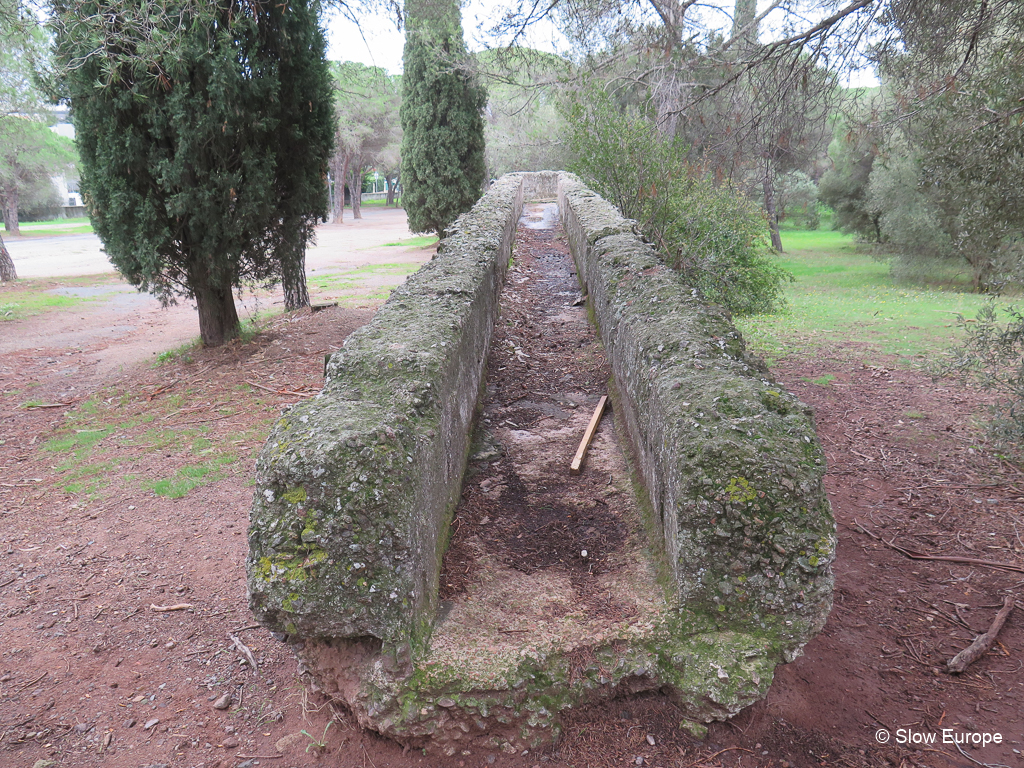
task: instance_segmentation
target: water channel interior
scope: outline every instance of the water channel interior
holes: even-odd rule
[[[527,204],[517,230],[512,262],[502,294],[486,374],[486,391],[461,499],[452,524],[451,543],[444,560],[440,586],[442,608],[433,643],[434,649],[457,648],[468,633],[496,648],[547,645],[566,650],[590,645],[617,627],[640,621],[658,609],[662,599],[646,555],[637,506],[614,424],[615,413],[605,411],[580,475],[570,475],[569,466],[599,398],[607,393],[611,372],[588,315],[555,203]]]

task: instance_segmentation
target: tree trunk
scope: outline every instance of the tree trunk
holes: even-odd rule
[[[310,302],[305,271],[305,244],[296,245],[288,238],[281,246],[281,255],[280,259],[286,311],[292,311],[310,306]]]
[[[763,180],[764,204],[767,215],[770,232],[772,247],[780,253],[784,252],[779,231],[779,224],[776,206],[774,182],[770,164],[766,166],[765,173]]]
[[[6,231],[16,235],[20,234],[18,209],[19,211],[19,195],[16,187],[8,190],[4,197],[5,201],[4,212],[4,223]]]
[[[335,199],[336,221],[340,222],[344,222],[345,189],[347,184],[347,180],[349,163],[348,157],[345,157],[342,164],[340,174],[337,175],[335,181]]]
[[[392,175],[386,176],[387,188],[387,194],[386,205],[390,207],[395,206],[396,198],[396,192],[399,175],[400,174],[396,173]]]
[[[230,285],[219,285],[215,283],[205,263],[194,259],[190,268],[190,284],[193,290],[199,314],[200,333],[204,346],[210,347],[219,346],[240,335],[240,324]]]
[[[11,257],[3,241],[2,236],[0,236],[0,282],[5,282],[17,280],[17,276],[15,266]]]
[[[351,170],[350,175],[349,188],[351,199],[351,203],[353,214],[353,219],[361,219],[361,198],[362,176],[362,171],[361,167],[357,166]]]

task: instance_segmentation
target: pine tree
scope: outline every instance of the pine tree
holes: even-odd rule
[[[415,232],[434,232],[440,235],[457,216],[471,207],[480,196],[486,172],[485,166],[482,110],[486,102],[486,92],[465,67],[467,55],[463,38],[458,0],[409,0],[406,4],[406,33],[401,120],[403,132],[402,157],[403,206],[407,209],[409,228]]]
[[[238,335],[239,321],[232,291],[243,285],[271,281],[285,275],[287,286],[304,285],[301,261],[316,218],[326,211],[326,198],[322,182],[334,127],[318,125],[330,116],[331,95],[316,0],[257,0],[244,4],[221,0],[201,6],[160,6],[176,43],[163,60],[133,59],[133,38],[126,34],[115,48],[121,66],[112,66],[109,58],[91,55],[98,44],[79,20],[95,17],[98,4],[68,0],[53,3],[58,23],[57,58],[63,70],[81,155],[81,183],[95,228],[116,268],[134,285],[172,303],[178,295],[196,299],[204,344],[216,346]]]

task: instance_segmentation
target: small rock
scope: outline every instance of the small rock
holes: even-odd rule
[[[144,727],[143,725],[144,730],[149,730],[156,726],[161,721],[157,718],[153,718],[145,723]]]
[[[230,693],[225,693],[216,700],[212,705],[214,709],[221,710],[225,710],[231,705],[232,697]]]
[[[276,742],[275,747],[279,753],[284,753],[291,749],[302,747],[309,743],[309,739],[301,733],[294,733],[283,737]]]
[[[647,734],[646,739],[647,743],[651,746],[655,746],[656,744],[655,738],[651,734]]]
[[[642,766],[644,764],[644,760],[642,756],[636,756],[634,760],[634,764],[638,766]]]
[[[168,642],[164,645],[165,649],[170,650],[174,649],[176,646],[176,642],[172,640]]]
[[[455,706],[456,702],[450,698],[446,697],[441,697],[437,702],[438,706],[445,708],[450,708]]]
[[[83,734],[87,733],[93,729],[93,725],[85,723],[80,723],[75,725],[73,729],[75,733]]]
[[[136,723],[137,722],[134,718],[130,718],[124,722],[123,727],[127,729],[133,727]]]
[[[238,765],[238,768],[253,768],[257,762],[253,759],[251,759],[243,762]]]
[[[493,754],[489,754],[486,759],[488,764],[489,765],[493,765],[497,757]]]
[[[227,749],[233,749],[238,747],[240,743],[238,739],[232,736],[227,737],[229,738],[224,739],[221,746]]]

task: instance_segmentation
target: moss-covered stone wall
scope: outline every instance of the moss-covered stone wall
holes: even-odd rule
[[[826,464],[808,408],[774,382],[761,362],[749,355],[726,310],[708,305],[637,236],[635,224],[569,174],[559,175],[558,197],[564,228],[613,370],[619,395],[614,407],[626,425],[652,511],[652,527],[662,534],[682,611],[716,617],[720,628],[765,636],[775,653],[788,660],[823,626],[831,606],[836,527],[822,482]]]
[[[325,386],[317,396],[290,409],[279,419],[258,459],[246,566],[251,607],[260,623],[297,638],[374,638],[403,656],[428,630],[437,609],[438,577],[450,518],[460,492],[473,416],[481,386],[500,291],[522,205],[522,178],[513,175],[497,182],[480,202],[452,226],[436,257],[394,291],[369,324],[355,332],[327,364]]]

